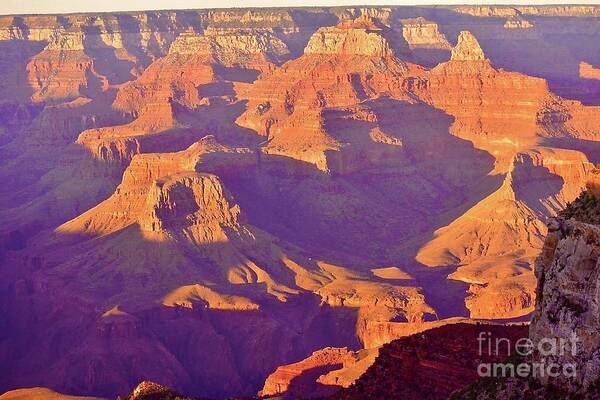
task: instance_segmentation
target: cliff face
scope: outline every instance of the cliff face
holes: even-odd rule
[[[423,333],[396,340],[383,346],[373,364],[353,385],[329,397],[331,399],[388,399],[392,398],[415,399],[448,399],[452,392],[477,380],[477,364],[482,363],[502,362],[506,358],[506,354],[496,354],[485,349],[480,353],[477,344],[477,338],[482,331],[494,338],[499,337],[514,341],[526,337],[527,326],[505,326],[458,324],[451,324],[443,327],[429,330]]]
[[[455,393],[452,399],[511,399],[517,396],[535,399],[545,399],[551,396],[563,399],[577,398],[594,399],[599,396],[598,377],[598,351],[600,344],[598,337],[598,322],[596,306],[598,302],[598,267],[600,236],[599,221],[600,203],[593,190],[584,192],[548,223],[548,232],[543,246],[535,264],[537,282],[535,311],[529,327],[529,348],[518,352],[515,358],[517,365],[527,365],[528,373],[504,376],[500,374],[478,380],[474,384]],[[587,186],[595,188],[595,178]]]
[[[440,32],[438,24],[421,17],[416,18],[401,19],[402,29],[403,36],[409,46],[413,49],[417,48],[438,49],[450,50],[451,46],[446,37],[442,32]]]
[[[598,379],[600,375],[598,355],[600,344],[597,333],[600,322],[598,318],[598,260],[600,252],[600,230],[597,226],[570,219],[565,221],[556,220],[551,223],[547,238],[536,268],[536,273],[538,280],[538,300],[534,317],[531,323],[530,337],[534,344],[553,339],[567,341],[577,337],[576,344],[560,354],[547,355],[538,350],[533,357],[534,362],[546,362],[561,365],[576,365],[576,377],[560,375],[556,377],[544,376],[538,379],[545,385],[551,384],[573,394],[578,393],[591,396],[598,384]]]
[[[600,344],[598,333],[599,322],[597,309],[598,301],[598,265],[600,254],[600,229],[597,224],[598,198],[584,194],[563,212],[566,219],[559,218],[549,223],[549,231],[541,255],[537,260],[536,273],[538,284],[538,299],[530,331],[530,337],[534,343],[538,344],[548,340],[555,340],[570,344],[565,351],[546,354],[544,349],[536,351],[532,358],[534,362],[556,363],[561,366],[572,365],[577,369],[575,377],[560,374],[556,377],[542,376],[537,379],[543,384],[555,386],[573,395],[577,394],[590,397],[596,395],[600,373],[598,355]]]
[[[334,28],[325,28],[320,30],[313,35],[309,41],[304,51],[305,54],[325,54],[348,55],[357,55],[381,57],[385,57],[391,53],[390,47],[386,40],[380,35],[372,31],[376,31],[381,30],[374,19],[367,17],[349,21],[344,21]]]
[[[238,123],[265,136],[268,142],[264,149],[266,153],[285,156],[314,164],[319,170],[328,171],[336,169],[335,156],[328,157],[328,153],[336,154],[343,145],[325,126],[326,122],[322,113],[326,108],[347,107],[372,97],[376,92],[388,89],[401,94],[402,90],[394,81],[407,70],[406,64],[395,57],[389,41],[386,36],[391,32],[370,17],[363,17],[352,20],[343,21],[334,27],[320,29],[311,36],[302,56],[285,64],[281,68],[263,76],[252,87],[242,88],[241,97],[249,100],[248,110],[237,119]],[[296,135],[300,126],[304,126],[303,135]]]
[[[484,54],[476,38],[468,31],[462,31],[459,35],[457,45],[452,49],[451,56],[451,60],[458,61],[480,61],[485,60]]]
[[[436,232],[436,237],[419,251],[417,258],[426,265],[454,264],[459,260],[462,264],[450,277],[470,284],[470,295],[466,303],[473,317],[488,318],[498,315],[519,315],[533,311],[535,296],[535,280],[528,269],[519,268],[520,261],[532,264],[542,246],[546,230],[545,219],[553,215],[578,194],[585,185],[588,173],[594,168],[579,152],[563,151],[558,153],[545,147],[516,154],[509,171],[500,188],[449,225]],[[556,185],[561,185],[559,192],[551,188]],[[540,196],[541,193],[549,193],[548,197]]]

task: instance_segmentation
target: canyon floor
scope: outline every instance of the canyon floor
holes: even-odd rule
[[[577,198],[600,155],[600,6],[448,6],[444,7],[360,7],[165,11],[0,17],[0,392],[33,387],[45,397],[54,393],[109,398],[129,393],[142,381],[154,381],[191,396],[214,398],[257,395],[299,397],[324,389],[323,395],[351,385],[373,363],[381,347],[392,340],[451,323],[484,321],[499,324],[528,321],[535,306],[534,260],[543,247],[547,220]]]

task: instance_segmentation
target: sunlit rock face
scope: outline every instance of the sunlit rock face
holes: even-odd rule
[[[473,61],[484,60],[485,58],[483,51],[480,46],[476,38],[468,31],[461,31],[458,37],[458,42],[456,46],[452,49],[451,56],[451,60],[460,61]]]
[[[598,227],[598,198],[595,190],[591,190],[582,195],[563,212],[559,218],[551,220],[548,226],[548,233],[541,254],[537,260],[536,269],[538,298],[529,337],[537,344],[552,340],[569,345],[559,347],[559,351],[546,353],[546,347],[536,350],[532,357],[535,362],[557,363],[562,366],[568,366],[576,371],[574,375],[553,377],[542,376],[537,379],[546,385],[552,384],[574,395],[591,396],[597,395],[598,369],[598,350],[600,346],[597,333],[599,323],[596,310],[598,302],[598,247],[600,231]],[[587,184],[595,189],[595,179]]]
[[[179,393],[214,398],[231,396],[323,394],[351,385],[373,363],[383,344],[453,322],[478,320],[526,320],[540,302],[533,268],[548,231],[546,221],[575,199],[587,182],[590,194],[599,191],[593,164],[600,161],[598,75],[600,44],[593,6],[514,7],[510,6],[455,6],[451,7],[364,7],[203,10],[0,17],[0,260],[0,392],[25,387],[46,387],[63,394],[111,398],[133,392],[140,381],[153,380]],[[165,389],[146,383],[141,389]]]
[[[600,205],[597,190],[598,169],[594,169],[589,175],[587,189],[555,217],[549,219],[544,244],[535,262],[535,271],[537,283],[535,308],[529,330],[528,349],[519,351],[518,363],[528,365],[529,373],[497,377],[493,388],[486,384],[485,379],[481,379],[471,386],[464,388],[455,395],[459,398],[488,399],[491,395],[499,399],[509,399],[527,393],[528,398],[544,399],[557,392],[568,398],[594,399],[599,396],[598,379],[598,350],[600,346],[597,333],[599,323],[597,315],[598,291],[598,248],[600,216]]]
[[[439,29],[439,25],[422,17],[416,17],[418,18],[401,19],[403,37],[411,48],[427,48],[448,49],[452,48],[446,37]]]

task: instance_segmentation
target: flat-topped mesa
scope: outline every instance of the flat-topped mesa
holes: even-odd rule
[[[304,51],[304,54],[345,55],[353,55],[379,57],[385,57],[392,56],[393,52],[388,42],[382,35],[382,29],[373,18],[366,16],[362,16],[353,20],[347,20],[340,22],[337,26],[320,28],[317,32],[312,35]]]
[[[178,36],[169,49],[169,54],[209,56],[210,60],[227,65],[240,64],[265,61],[279,62],[289,55],[289,51],[285,43],[269,31],[263,30],[238,30],[227,33],[223,33],[215,29],[207,28],[201,36],[192,30],[188,30]]]
[[[471,32],[467,31],[461,31],[459,35],[457,45],[452,49],[451,54],[451,61],[482,61],[486,60],[484,53],[479,43],[475,37]]]
[[[402,31],[403,36],[410,48],[426,48],[451,49],[452,47],[443,33],[439,32],[439,27],[437,23],[428,20],[422,17],[416,17],[418,18],[401,19]]]

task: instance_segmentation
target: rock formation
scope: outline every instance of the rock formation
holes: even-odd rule
[[[440,49],[450,50],[451,46],[444,34],[439,31],[439,26],[434,22],[421,17],[408,19],[401,19],[403,36],[411,49],[419,48]]]
[[[77,395],[109,397],[131,392],[139,382],[150,379],[192,396],[254,395],[263,387],[268,393],[293,393],[350,386],[372,362],[380,347],[393,340],[452,323],[475,319],[522,320],[535,309],[533,261],[543,245],[547,220],[576,198],[587,180],[591,194],[600,186],[591,165],[600,159],[598,92],[593,66],[600,65],[595,6],[450,6],[446,7],[357,7],[155,11],[126,13],[0,16],[0,245],[0,391],[37,386]],[[459,384],[439,382],[443,394]],[[412,359],[432,361],[419,352]]]
[[[518,16],[512,17],[512,16],[507,19],[507,20],[504,25],[504,28],[509,29],[528,29],[533,28],[534,24],[528,20]]]
[[[535,282],[529,268],[523,266],[532,263],[541,248],[546,231],[545,219],[554,214],[575,197],[585,185],[587,173],[594,167],[581,153],[540,148],[516,155],[510,170],[499,189],[467,211],[458,219],[436,233],[436,237],[418,252],[417,259],[429,266],[460,264],[459,268],[449,277],[470,283],[470,296],[466,303],[473,318],[493,318],[499,314],[517,316],[533,311]],[[547,197],[539,194],[546,193]]]
[[[482,362],[501,362],[507,358],[506,353],[498,354],[485,350],[479,354],[477,339],[480,332],[490,332],[492,338],[505,338],[513,342],[527,335],[527,326],[504,326],[461,324],[450,325],[434,329],[423,333],[396,340],[382,347],[373,365],[351,386],[338,392],[329,398],[334,399],[388,399],[392,398],[415,399],[429,398],[434,399],[447,399],[452,392],[478,379],[477,366]]]
[[[323,396],[332,394],[340,387],[347,387],[359,377],[373,361],[378,352],[374,351],[351,352],[346,348],[326,348],[315,352],[307,358],[296,363],[278,367],[266,380],[264,386],[259,395],[269,397],[283,394],[287,398],[301,398],[310,393],[311,396]]]
[[[476,38],[468,31],[461,31],[458,37],[458,41],[456,46],[452,49],[451,56],[451,60],[456,61],[481,61],[485,60],[484,54]]]
[[[548,223],[548,232],[541,252],[536,260],[537,294],[535,309],[529,331],[530,349],[520,353],[517,362],[528,366],[527,375],[501,375],[481,380],[457,393],[455,398],[495,399],[506,399],[525,396],[534,399],[543,399],[555,394],[563,398],[575,398],[592,399],[598,397],[598,350],[600,346],[597,332],[599,323],[595,309],[597,302],[597,277],[600,203],[594,192],[585,191]]]
[[[385,88],[401,93],[401,87],[389,86],[407,71],[406,64],[394,56],[390,43],[385,36],[387,31],[369,16],[339,23],[336,27],[319,29],[309,40],[302,57],[287,63],[279,70],[265,76],[240,95],[251,100],[248,109],[237,122],[267,137],[268,143],[265,149],[268,153],[288,156],[315,164],[321,170],[331,170],[326,153],[340,149],[344,145],[328,133],[321,115],[321,109],[337,107],[347,107],[369,98]],[[306,128],[301,138],[293,134],[301,124]]]
[[[597,395],[599,374],[598,367],[598,350],[600,346],[598,335],[599,322],[595,308],[597,303],[598,267],[600,230],[597,225],[598,198],[584,194],[566,209],[562,214],[563,218],[552,220],[549,224],[548,233],[540,256],[537,261],[536,272],[538,283],[536,309],[531,323],[530,338],[537,347],[532,357],[533,362],[555,363],[560,366],[571,365],[577,370],[574,378],[561,373],[556,378],[546,375],[536,378],[544,385],[551,385],[570,394],[592,398]],[[539,344],[552,339],[568,343],[568,348],[548,355],[545,348],[540,349]],[[575,344],[573,338],[577,338]]]
[[[382,36],[374,32],[369,32],[374,30],[379,31],[380,29],[373,18],[365,17],[350,21],[343,21],[338,26],[330,28],[322,28],[313,35],[309,41],[304,51],[305,54],[333,55],[357,55],[362,56],[385,57],[391,54],[391,50],[389,44]]]
[[[137,386],[135,388],[129,396],[125,397],[119,396],[118,400],[164,400],[173,398],[183,400],[201,400],[199,399],[180,395],[168,388],[156,383],[148,381],[144,381]]]
[[[600,69],[595,67],[594,66],[590,64],[585,62],[581,62],[579,65],[579,73],[580,77],[587,79],[594,79],[599,80],[600,78]]]

